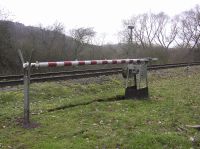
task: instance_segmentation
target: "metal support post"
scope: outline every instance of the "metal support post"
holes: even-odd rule
[[[126,89],[128,87],[129,81],[129,68],[127,68],[126,72],[127,70],[126,75]]]
[[[31,51],[31,56],[30,54],[29,62],[25,63],[21,50],[18,50],[18,54],[23,66],[24,80],[24,116],[23,125],[26,129],[27,128],[30,126],[30,107],[29,94],[30,80],[31,64],[32,57],[33,53],[34,50]],[[27,64],[29,65],[26,65]]]
[[[134,85],[136,88],[137,90],[137,77],[136,76],[137,74],[135,72],[134,77]]]
[[[29,117],[30,113],[29,115],[30,110],[29,99],[29,93],[30,77],[30,68],[24,68],[24,127],[28,127],[30,123],[30,119]]]

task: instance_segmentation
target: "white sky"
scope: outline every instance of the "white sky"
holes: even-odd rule
[[[117,43],[118,39],[117,34],[122,28],[122,19],[129,19],[133,15],[135,15],[151,11],[156,13],[162,11],[171,16],[178,14],[183,11],[193,8],[196,4],[200,4],[200,0],[0,0],[0,8],[3,8],[9,11],[15,17],[12,17],[14,21],[20,22],[26,25],[31,25],[36,26],[42,23],[44,27],[45,26],[51,25],[57,21],[63,23],[65,27],[66,32],[73,28],[84,27],[94,27],[94,29],[98,34],[99,37],[105,35],[105,43]]]

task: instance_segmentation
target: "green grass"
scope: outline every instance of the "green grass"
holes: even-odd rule
[[[40,83],[31,85],[31,121],[39,123],[39,127],[32,129],[25,129],[17,124],[17,120],[23,116],[23,91],[5,91],[0,93],[0,148],[45,148],[49,149],[72,148],[115,148],[118,146],[121,148],[168,148],[200,148],[200,132],[194,129],[188,128],[184,125],[191,124],[200,124],[200,74],[194,73],[188,78],[183,75],[171,77],[159,77],[154,75],[150,75],[150,80],[149,87],[151,96],[149,100],[117,100],[117,95],[123,95],[124,91],[123,82],[116,76],[109,77],[109,81],[101,84],[90,84],[86,85],[76,84],[66,82],[61,84],[57,83]],[[59,107],[63,107],[63,109],[48,112],[49,109],[55,109]],[[194,137],[194,141],[190,140]]]

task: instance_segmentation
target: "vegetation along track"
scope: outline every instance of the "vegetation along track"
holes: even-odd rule
[[[66,71],[56,72],[40,73],[36,73],[31,75],[31,82],[35,82],[54,81],[60,80],[75,79],[82,78],[95,77],[103,75],[110,75],[120,73],[122,72],[122,68],[120,67],[117,68],[99,69],[78,70],[74,71]],[[8,76],[0,76],[0,87],[11,86],[22,84],[23,84],[23,75],[10,75]],[[192,66],[196,65],[200,65],[200,62],[194,62],[190,63],[180,63],[172,64],[156,65],[152,65],[148,66],[148,70],[153,70],[166,69],[180,67]]]

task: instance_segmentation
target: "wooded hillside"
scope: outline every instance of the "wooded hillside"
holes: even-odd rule
[[[127,20],[123,20],[124,27],[119,35],[121,42],[117,44],[104,44],[104,43],[96,45],[92,40],[95,36],[96,32],[91,28],[84,28],[72,29],[69,36],[66,35],[64,26],[60,23],[56,23],[51,26],[45,27],[40,26],[36,27],[30,26],[26,26],[20,23],[6,20],[1,17],[2,13],[0,13],[0,75],[11,74],[17,74],[22,73],[22,67],[16,50],[21,49],[26,61],[28,60],[32,50],[33,54],[32,62],[39,61],[54,61],[69,60],[108,59],[131,58],[151,57],[155,57],[159,58],[159,63],[189,62],[194,61],[200,61],[200,8],[198,4],[196,7],[188,11],[186,11],[172,18],[171,18],[162,12],[157,14],[147,13],[134,16]],[[130,28],[126,27],[132,25],[131,35],[130,32]]]

